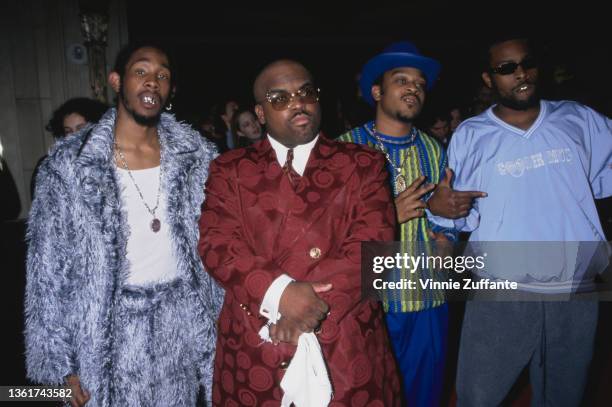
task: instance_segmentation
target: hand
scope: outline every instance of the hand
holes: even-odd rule
[[[72,391],[72,397],[70,403],[72,407],[83,407],[90,399],[90,394],[87,390],[82,389],[79,377],[73,374],[65,378],[66,385],[68,385]]]
[[[430,211],[435,215],[451,219],[455,219],[467,216],[472,206],[472,202],[474,198],[479,198],[488,196],[485,192],[477,191],[456,191],[452,189],[451,184],[453,176],[453,171],[449,168],[445,169],[446,176],[437,186],[427,203]]]
[[[333,288],[331,284],[301,282],[294,281],[286,287],[281,297],[279,305],[279,311],[283,319],[287,318],[295,322],[302,332],[312,332],[327,315],[329,307],[317,294],[330,291]]]
[[[426,203],[421,200],[421,197],[435,188],[435,184],[428,184],[418,188],[425,181],[426,177],[422,176],[411,183],[409,187],[405,191],[401,192],[395,200],[395,204],[398,223],[404,223],[412,219],[424,216],[425,213]]]
[[[271,339],[274,345],[278,345],[280,342],[284,342],[292,344],[297,346],[299,337],[303,332],[298,326],[298,324],[292,320],[287,318],[281,317],[276,324],[271,324],[269,328],[270,339]]]

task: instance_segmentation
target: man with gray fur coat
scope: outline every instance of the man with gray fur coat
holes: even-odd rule
[[[154,45],[131,45],[120,52],[108,82],[118,95],[117,107],[108,110],[99,123],[57,143],[41,167],[38,177],[36,195],[29,218],[26,299],[26,357],[28,377],[36,382],[52,385],[68,385],[73,389],[72,406],[192,406],[211,398],[211,385],[217,318],[224,293],[204,271],[197,249],[199,233],[197,225],[209,163],[216,155],[215,148],[194,130],[163,111],[174,93],[173,70],[168,54]]]

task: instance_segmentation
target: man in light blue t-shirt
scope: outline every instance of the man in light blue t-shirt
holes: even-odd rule
[[[548,244],[563,246],[566,255],[572,243],[603,242],[605,238],[593,199],[612,196],[612,123],[610,119],[578,103],[567,101],[551,102],[538,97],[538,67],[527,40],[511,39],[496,42],[488,48],[488,65],[482,77],[486,85],[496,94],[498,103],[479,115],[463,122],[454,134],[449,147],[449,167],[455,171],[453,186],[456,190],[475,190],[487,192],[489,197],[477,200],[467,217],[454,220],[437,218],[438,224],[471,233],[470,241],[480,245],[496,242],[531,242],[520,250],[530,251]],[[481,406],[500,405],[522,370],[529,364],[533,405],[578,406],[582,398],[593,347],[599,305],[595,301],[533,302],[468,302],[462,332],[457,377],[458,406]],[[505,259],[486,269],[480,277],[496,280],[506,279],[517,282],[525,290],[546,293],[570,292],[589,283],[593,278],[579,261],[570,262],[571,256],[547,258],[546,267],[517,267],[522,257],[501,253]]]

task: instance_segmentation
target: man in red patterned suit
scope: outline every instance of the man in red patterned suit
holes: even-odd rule
[[[388,186],[384,157],[366,147],[332,141],[319,134],[320,120],[319,92],[309,72],[297,62],[280,59],[262,70],[254,84],[257,117],[267,130],[267,137],[250,147],[230,151],[212,162],[200,226],[201,234],[199,249],[206,268],[227,290],[221,314],[214,374],[213,401],[216,405],[279,406],[284,393],[279,385],[294,354],[301,335],[315,332],[328,368],[333,394],[330,406],[394,406],[400,403],[399,379],[383,322],[382,308],[377,302],[361,299],[360,241],[393,241],[395,216]],[[264,342],[258,332],[267,323],[272,342]],[[274,325],[269,323],[270,309],[277,309],[281,317]]]

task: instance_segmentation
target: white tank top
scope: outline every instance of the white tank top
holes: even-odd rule
[[[127,171],[117,167],[118,178],[121,190],[121,199],[127,214],[127,221],[129,228],[129,235],[127,243],[127,258],[129,265],[129,275],[126,284],[138,286],[148,285],[154,283],[170,281],[177,276],[177,263],[172,246],[166,208],[165,194],[162,187],[158,209],[154,212],[161,223],[160,231],[154,232],[151,228],[152,216],[145,206]],[[141,170],[131,170],[132,175],[143,195],[145,201],[151,209],[155,208],[159,184],[159,176],[160,166]]]

